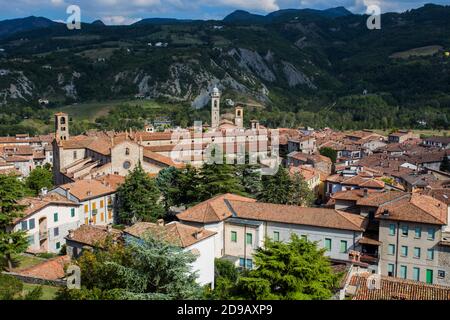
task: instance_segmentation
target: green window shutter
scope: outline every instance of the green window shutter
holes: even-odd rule
[[[332,240],[328,238],[326,238],[325,241],[325,248],[327,251],[331,251],[332,247]]]
[[[420,281],[420,268],[414,267],[413,270],[413,280],[418,281]]]
[[[246,236],[246,244],[247,244],[251,245],[253,242],[253,238],[251,233],[247,233]]]
[[[58,213],[54,213],[54,222],[58,222]]]
[[[280,241],[280,233],[276,231],[274,231],[274,238],[273,236],[274,240],[275,241]]]
[[[389,229],[389,233],[391,236],[395,236],[396,227],[395,224],[390,224]]]
[[[231,241],[233,242],[237,242],[237,232],[233,231],[231,231]]]
[[[401,267],[400,265],[400,277],[404,279],[407,279],[407,267],[402,265]]]
[[[72,218],[75,217],[75,208],[71,208],[71,216]]]
[[[431,284],[433,284],[433,270],[429,269],[427,269],[426,272],[426,283]]]
[[[341,240],[340,243],[340,253],[347,253],[347,241],[343,240]]]

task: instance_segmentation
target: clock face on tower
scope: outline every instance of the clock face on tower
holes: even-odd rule
[[[131,162],[129,161],[125,161],[123,164],[123,168],[126,170],[130,169],[131,167]]]

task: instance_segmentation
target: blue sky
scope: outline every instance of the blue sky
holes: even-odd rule
[[[130,24],[143,18],[156,17],[164,17],[198,19],[221,19],[228,14],[237,9],[246,10],[255,13],[265,14],[279,9],[292,8],[311,8],[322,9],[339,6],[343,6],[355,13],[364,13],[367,5],[378,4],[383,12],[399,12],[418,7],[430,2],[450,5],[450,0],[13,0],[0,0],[1,11],[0,20],[22,17],[33,15],[38,16],[44,16],[57,21],[63,21],[67,19],[66,9],[68,5],[74,4],[80,6],[83,21],[90,22],[97,19],[101,19],[107,24]]]

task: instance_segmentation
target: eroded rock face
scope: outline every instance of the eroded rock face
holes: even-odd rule
[[[282,63],[283,67],[283,71],[288,83],[290,87],[294,87],[298,85],[306,85],[310,88],[313,89],[317,89],[317,88],[309,78],[302,72],[298,70],[295,66],[288,62],[284,61]]]

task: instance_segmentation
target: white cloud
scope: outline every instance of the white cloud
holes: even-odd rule
[[[107,25],[129,25],[139,21],[143,19],[141,18],[134,18],[122,16],[105,16],[100,19]]]

